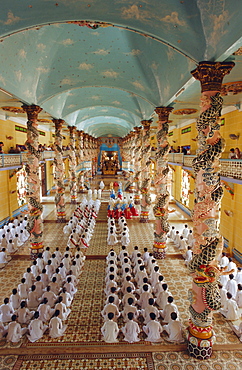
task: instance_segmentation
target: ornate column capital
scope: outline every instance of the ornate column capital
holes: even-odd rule
[[[168,122],[169,118],[169,114],[171,113],[174,108],[172,107],[165,107],[159,106],[161,107],[156,107],[154,111],[158,115],[160,123],[161,122]]]
[[[148,130],[149,129],[152,122],[152,119],[148,119],[150,120],[142,120],[141,123],[144,129],[144,130]]]
[[[76,130],[76,126],[68,126],[68,127],[70,134],[70,135],[74,135]]]
[[[195,79],[199,80],[201,84],[201,86],[202,92],[209,91],[215,91],[220,92],[223,79],[226,74],[229,74],[233,67],[234,67],[235,63],[231,62],[215,62],[203,61],[198,64],[197,68],[191,71],[191,73]]]
[[[31,121],[36,121],[38,117],[38,115],[42,110],[42,108],[37,105],[29,105],[23,104],[25,105],[22,105],[23,110],[27,113],[28,120]]]
[[[61,130],[63,125],[65,122],[64,120],[60,119],[54,119],[53,117],[52,121],[55,125],[55,128]]]

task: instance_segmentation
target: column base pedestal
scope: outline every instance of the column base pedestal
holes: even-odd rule
[[[190,327],[187,328],[188,351],[188,352],[190,356],[200,360],[205,360],[210,358],[212,354],[212,347],[216,340],[216,338],[212,331],[200,333],[200,339],[199,337],[194,335],[193,333],[193,329]]]
[[[30,251],[30,255],[31,259],[35,259],[37,258],[39,253],[43,253],[44,249],[44,247],[42,243],[31,243]]]
[[[156,248],[154,245],[153,248],[153,254],[154,258],[159,259],[164,259],[166,256],[166,248]]]

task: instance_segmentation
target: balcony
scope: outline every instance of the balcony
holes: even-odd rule
[[[236,183],[238,183],[242,184],[242,160],[240,159],[220,159],[220,172],[221,178],[224,178],[224,180]],[[181,153],[169,153],[168,156],[168,163],[170,164],[181,165],[179,166],[190,168],[192,171],[192,162],[195,157],[195,155],[185,155]]]

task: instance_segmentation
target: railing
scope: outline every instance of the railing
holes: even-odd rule
[[[13,167],[20,166],[28,161],[27,157],[28,153],[26,152],[20,152],[22,153],[4,154],[0,154],[0,167]],[[54,159],[55,157],[55,152],[53,151],[45,151],[40,153],[40,161],[42,161],[46,159]],[[63,158],[65,157],[64,155]]]
[[[240,159],[220,159],[220,174],[221,176],[233,178],[242,180],[242,160]],[[182,165],[185,167],[192,167],[192,162],[195,157],[195,155],[185,155],[181,153],[169,153],[168,156],[168,162],[173,163],[177,163]]]

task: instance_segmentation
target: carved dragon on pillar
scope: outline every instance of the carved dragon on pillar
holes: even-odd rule
[[[70,192],[71,202],[72,204],[76,204],[77,194],[77,190],[76,171],[76,164],[75,145],[75,126],[69,126],[70,137],[70,141],[69,160],[69,164],[70,188]]]
[[[151,148],[150,143],[150,126],[152,122],[151,118],[150,120],[145,120],[141,121],[142,124],[144,128],[143,131],[143,137],[142,154],[141,152],[142,159],[141,172],[142,170],[141,176],[142,180],[141,187],[142,200],[141,201],[141,211],[140,222],[148,222],[150,203],[151,205],[150,188],[150,166],[151,162],[150,157]]]
[[[191,72],[193,76],[201,82],[202,91],[201,102],[201,113],[197,121],[198,139],[198,146],[197,155],[193,161],[193,169],[196,176],[195,199],[193,214],[195,246],[194,247],[194,256],[188,267],[193,277],[193,284],[189,295],[190,303],[190,310],[191,318],[187,333],[188,343],[188,350],[191,356],[201,359],[206,359],[210,357],[212,352],[212,346],[215,340],[215,336],[212,327],[212,312],[219,309],[221,305],[218,284],[219,277],[222,272],[217,265],[217,259],[221,252],[223,247],[222,237],[219,234],[219,216],[220,204],[223,193],[220,182],[219,169],[219,160],[224,149],[224,140],[221,136],[219,131],[220,127],[220,118],[223,100],[220,94],[223,77],[230,72],[234,65],[232,62],[200,62],[197,68]]]
[[[154,183],[156,190],[157,195],[156,200],[155,206],[153,208],[154,215],[156,219],[154,237],[154,241],[153,252],[155,257],[159,259],[165,258],[166,252],[166,246],[167,234],[169,230],[168,216],[168,212],[169,194],[167,188],[167,178],[169,171],[168,162],[167,158],[170,148],[167,135],[169,128],[168,121],[169,115],[173,108],[169,107],[157,107],[155,110],[159,118],[158,125],[158,130],[156,135],[157,139],[157,150],[155,156],[156,161],[157,165],[157,171],[155,176]]]

